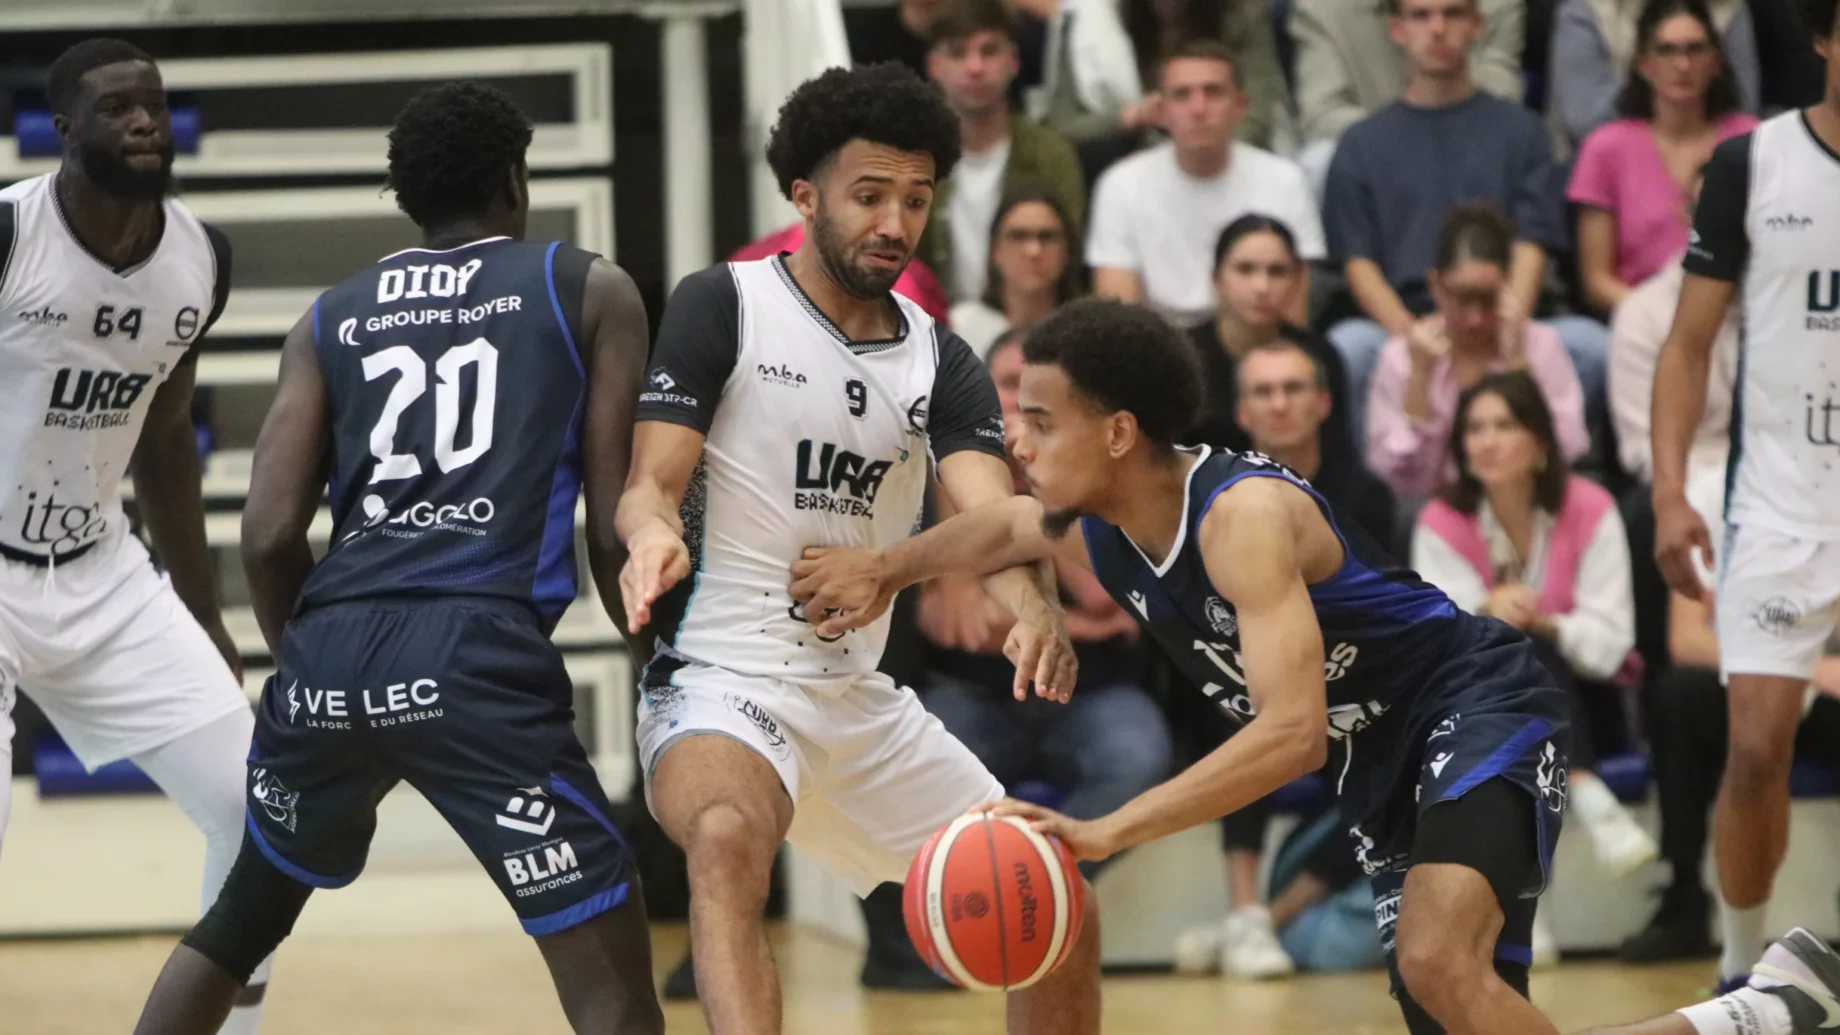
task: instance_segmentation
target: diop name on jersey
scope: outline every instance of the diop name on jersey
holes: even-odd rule
[[[379,332],[398,327],[475,323],[497,314],[521,311],[522,299],[520,295],[509,295],[492,299],[477,306],[445,309],[418,309],[369,317],[365,322],[365,329],[370,332]]]

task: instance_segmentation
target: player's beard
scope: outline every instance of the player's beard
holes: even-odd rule
[[[817,246],[819,259],[832,279],[853,297],[866,301],[882,298],[890,292],[904,270],[904,266],[891,270],[866,270],[852,263],[851,247],[843,242],[834,222],[821,203],[813,221],[813,233]],[[858,246],[864,249],[875,247],[906,252],[903,244],[879,238],[869,238]]]
[[[174,147],[169,140],[160,153],[161,163],[156,172],[141,172],[129,165],[122,155],[105,145],[92,141],[84,141],[78,145],[77,157],[85,177],[109,195],[127,201],[158,201],[169,195],[173,188],[172,166],[174,158]]]
[[[1065,536],[1078,521],[1085,515],[1077,509],[1066,509],[1045,511],[1041,520],[1042,531],[1047,537],[1057,540]]]

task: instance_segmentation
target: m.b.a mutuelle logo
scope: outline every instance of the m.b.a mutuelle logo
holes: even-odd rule
[[[797,446],[795,474],[795,509],[824,511],[848,516],[873,517],[873,505],[886,474],[896,461],[870,460],[836,444],[804,439]]]

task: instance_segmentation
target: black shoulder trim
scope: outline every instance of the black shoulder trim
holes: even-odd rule
[[[223,232],[211,224],[200,222],[209,242],[214,264],[214,284],[211,310],[200,331],[199,338],[209,332],[224,310],[230,291],[232,272],[232,252],[229,240]]]
[[[11,266],[17,244],[17,201],[9,199],[0,202],[0,289],[4,288],[6,276]]]

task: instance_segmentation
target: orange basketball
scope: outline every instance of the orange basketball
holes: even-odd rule
[[[1085,887],[1070,854],[1058,839],[1033,831],[1023,819],[965,815],[940,830],[924,845],[910,866],[904,891],[904,915],[910,939],[933,970],[954,983],[973,990],[1015,990],[1035,984],[1062,963],[1078,939],[1083,915]]]

